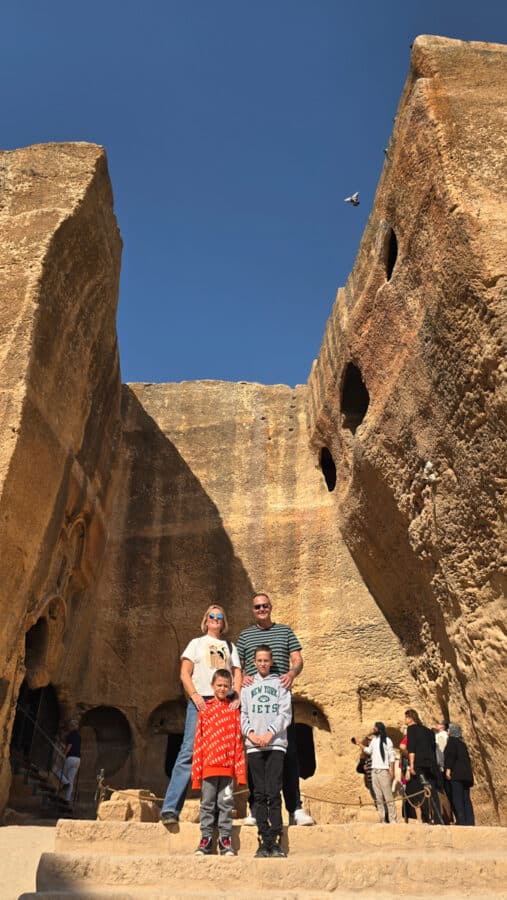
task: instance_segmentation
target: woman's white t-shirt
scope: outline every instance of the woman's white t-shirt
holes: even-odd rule
[[[215,638],[207,635],[191,640],[183,652],[180,658],[190,660],[194,665],[192,679],[196,691],[203,696],[212,696],[211,678],[217,669],[226,669],[232,672],[233,667],[241,668],[237,649],[235,645],[220,638]]]

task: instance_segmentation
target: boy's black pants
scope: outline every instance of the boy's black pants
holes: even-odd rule
[[[278,750],[262,750],[247,754],[249,772],[253,782],[254,805],[258,831],[263,841],[268,844],[272,844],[282,833],[281,796],[285,752]]]
[[[297,741],[296,724],[293,718],[287,729],[287,749],[284,755],[284,762],[282,790],[286,808],[288,813],[292,814],[298,809],[302,807],[299,785],[299,764],[297,748]],[[255,811],[252,779],[250,773],[248,773],[248,782],[249,792],[248,804],[251,810],[251,814],[255,816]]]

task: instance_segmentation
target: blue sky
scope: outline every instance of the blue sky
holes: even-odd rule
[[[354,5],[334,0],[91,0],[83,3],[59,0],[3,0],[0,39],[0,94],[3,149],[50,141],[89,140],[106,146],[118,220],[124,242],[118,325],[124,381],[175,381],[204,378],[296,384],[306,380],[337,291],[349,274],[372,204],[398,102],[408,72],[411,40],[420,32],[472,40],[507,42],[507,15],[505,2],[460,0],[365,0]],[[362,204],[354,210],[342,198],[359,189]]]

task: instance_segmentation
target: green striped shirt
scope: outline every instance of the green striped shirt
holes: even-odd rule
[[[255,651],[258,646],[264,644],[271,648],[273,656],[273,664],[270,674],[281,675],[289,671],[290,667],[290,653],[301,650],[302,646],[291,628],[285,625],[274,623],[266,629],[253,625],[245,629],[240,633],[237,643],[238,654],[246,675],[254,675],[257,671],[254,662]]]

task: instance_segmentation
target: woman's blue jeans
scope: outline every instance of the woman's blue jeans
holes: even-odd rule
[[[161,814],[171,812],[179,816],[182,809],[191,775],[192,760],[198,711],[194,703],[189,699],[187,706],[185,725],[183,739],[171,776],[161,810]]]

